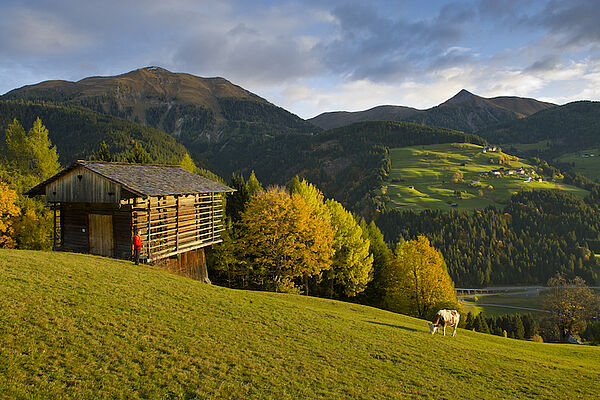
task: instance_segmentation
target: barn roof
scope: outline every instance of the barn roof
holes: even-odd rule
[[[167,165],[135,164],[95,161],[85,161],[79,160],[57,174],[24,193],[30,196],[45,194],[44,190],[46,185],[78,167],[82,167],[100,175],[107,179],[119,184],[125,189],[137,195],[146,196],[154,196],[219,192],[233,192],[234,189],[185,170],[179,166]]]

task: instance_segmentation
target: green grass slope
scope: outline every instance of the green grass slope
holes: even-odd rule
[[[393,207],[416,209],[481,209],[490,205],[501,207],[506,203],[511,195],[521,190],[546,189],[564,190],[582,196],[588,194],[585,190],[557,182],[538,181],[524,182],[529,177],[538,177],[533,171],[533,167],[517,157],[507,155],[501,152],[482,152],[482,146],[465,143],[445,144],[407,147],[391,149],[390,154],[392,168],[389,180],[383,189],[389,196]],[[501,168],[516,169],[524,168],[525,174],[493,176],[488,172]],[[460,180],[453,179],[455,173],[462,174]],[[498,163],[503,158],[503,164]],[[456,193],[461,192],[460,197]]]
[[[600,348],[543,344],[507,339],[460,330],[455,338],[429,335],[424,321],[353,304],[293,295],[239,291],[201,284],[151,267],[136,267],[132,263],[82,255],[26,251],[0,250],[0,398],[251,398],[270,399],[315,398],[341,399],[346,398],[382,399],[411,398],[596,398],[599,378]]]

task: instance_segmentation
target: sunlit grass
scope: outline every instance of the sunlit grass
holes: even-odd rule
[[[467,399],[496,398],[596,398],[599,378],[600,347],[538,344],[460,330],[455,338],[429,335],[425,321],[355,304],[294,295],[234,290],[208,285],[170,274],[160,269],[92,256],[0,249],[0,398],[89,399],[127,398],[342,399],[455,398]]]
[[[492,176],[488,172],[502,167],[508,169],[518,169],[522,167],[529,172],[534,168],[515,156],[499,165],[497,161],[506,156],[499,152],[482,153],[482,146],[470,144],[448,144],[397,148],[391,150],[392,169],[386,187],[393,206],[418,210],[430,208],[447,210],[454,209],[480,209],[491,205],[500,208],[507,203],[511,195],[523,190],[537,190],[542,189],[563,190],[583,197],[588,193],[582,189],[560,183],[550,182],[525,182],[526,175],[517,174],[498,177]],[[453,175],[458,172],[463,175],[458,181]]]

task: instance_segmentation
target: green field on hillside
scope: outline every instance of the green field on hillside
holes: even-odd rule
[[[584,190],[557,182],[537,181],[540,177],[535,173],[533,167],[517,157],[508,155],[501,152],[483,152],[481,146],[463,143],[446,144],[397,148],[391,150],[392,169],[387,185],[381,189],[390,196],[392,207],[417,210],[428,209],[480,209],[492,205],[500,208],[506,203],[511,195],[522,190],[554,189],[567,191],[584,197],[588,193]],[[506,172],[496,176],[490,172],[503,168]]]
[[[573,153],[565,154],[555,159],[558,163],[568,164],[574,172],[578,172],[588,177],[597,181],[600,181],[600,148],[592,148],[590,149],[584,150]]]
[[[425,321],[350,303],[292,295],[234,290],[204,284],[174,275],[160,269],[92,256],[63,253],[0,250],[0,398],[169,398],[338,399],[457,398],[466,399],[497,398],[596,398],[599,378],[600,347],[542,344],[459,330],[456,338],[429,335]]]
[[[464,312],[471,312],[475,314],[482,312],[488,316],[495,316],[509,314],[533,314],[541,316],[545,315],[545,311],[537,311],[542,309],[543,296],[535,296],[528,292],[522,293],[509,293],[482,295],[463,299],[461,302],[464,308]]]

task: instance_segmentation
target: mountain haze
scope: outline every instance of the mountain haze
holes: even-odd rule
[[[408,107],[396,106],[379,106],[368,110],[356,112],[340,112],[324,113],[307,120],[321,127],[328,129],[342,126],[361,121],[374,120],[386,120],[405,121],[474,133],[478,132],[485,126],[513,120],[531,115],[541,110],[547,109],[555,106],[554,104],[542,102],[533,99],[507,96],[491,98],[486,98],[475,95],[464,89],[453,97],[440,105],[424,110],[420,110]]]

